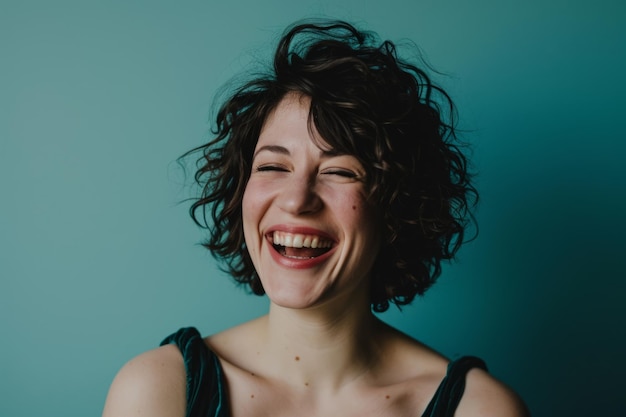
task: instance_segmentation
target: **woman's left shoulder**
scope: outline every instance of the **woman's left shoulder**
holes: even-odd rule
[[[455,416],[460,417],[527,417],[530,415],[526,406],[520,397],[510,388],[507,385],[493,377],[487,372],[479,368],[474,368],[468,372],[466,379],[466,384],[465,391],[458,406]]]

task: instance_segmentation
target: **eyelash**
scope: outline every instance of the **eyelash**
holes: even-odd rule
[[[285,172],[288,170],[284,168],[279,166],[273,165],[264,165],[256,167],[256,171],[258,172],[273,171]]]
[[[323,172],[323,174],[334,175],[336,175],[347,178],[356,178],[357,176],[354,172],[345,170],[330,170],[332,171],[327,171]]]
[[[354,172],[346,170],[330,170],[322,172],[322,174],[327,175],[335,175],[346,178],[355,178],[358,176]],[[276,171],[281,172],[285,172],[288,170],[280,166],[270,165],[257,166],[256,171],[259,172]]]

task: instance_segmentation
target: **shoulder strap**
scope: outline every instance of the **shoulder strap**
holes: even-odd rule
[[[229,417],[230,413],[228,402],[226,398],[221,365],[216,355],[207,347],[197,329],[191,327],[182,328],[162,341],[161,346],[172,343],[177,345],[183,356],[186,372],[186,386],[187,406],[186,417]]]
[[[462,397],[465,387],[465,376],[469,370],[477,367],[487,371],[486,364],[479,358],[471,356],[465,356],[453,361],[448,365],[447,373],[430,402],[426,410],[421,417],[453,417],[455,411]]]

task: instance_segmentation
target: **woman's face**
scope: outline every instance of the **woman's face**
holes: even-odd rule
[[[375,208],[368,203],[366,196],[364,169],[354,156],[333,153],[332,149],[320,149],[316,143],[322,143],[315,130],[308,122],[310,99],[292,94],[285,97],[266,120],[255,149],[250,177],[245,190],[242,203],[244,232],[247,248],[266,292],[273,303],[289,308],[305,308],[320,305],[337,299],[352,300],[358,295],[369,303],[369,275],[380,246],[379,222]]]

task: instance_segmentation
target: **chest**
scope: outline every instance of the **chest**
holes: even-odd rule
[[[331,395],[320,394],[312,389],[307,393],[307,387],[300,389],[295,389],[273,386],[269,384],[239,384],[236,389],[229,390],[232,417],[365,417],[420,417],[426,408],[430,399],[430,393],[425,390],[410,390],[406,387],[383,387],[350,389]]]

